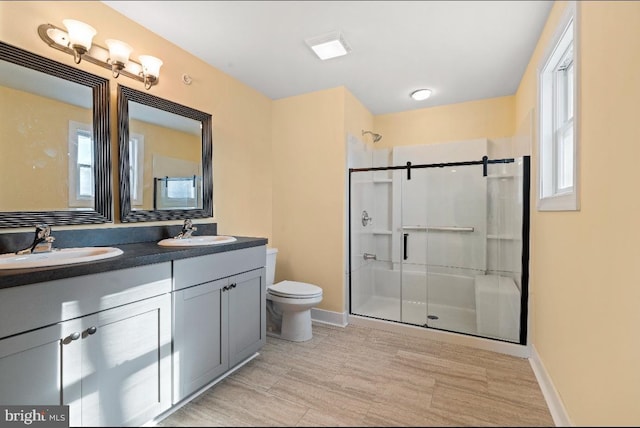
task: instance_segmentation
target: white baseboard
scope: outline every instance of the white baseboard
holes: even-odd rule
[[[348,324],[348,314],[341,312],[336,312],[314,308],[311,308],[311,317],[313,322],[316,322],[344,327]]]
[[[530,363],[551,414],[556,427],[570,427],[574,426],[570,419],[559,395],[541,359],[534,346],[532,344],[531,349],[531,356],[529,359]]]

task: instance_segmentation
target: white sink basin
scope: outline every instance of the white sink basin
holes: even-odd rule
[[[55,249],[51,252],[19,255],[12,253],[4,254],[0,255],[0,269],[18,269],[72,264],[99,260],[113,257],[123,254],[122,250],[112,247],[83,247],[79,248],[71,248]]]
[[[158,242],[158,245],[172,247],[195,246],[203,246],[221,244],[228,243],[236,241],[236,238],[232,236],[214,235],[204,235],[200,236],[193,236],[181,239],[171,238],[164,239]]]

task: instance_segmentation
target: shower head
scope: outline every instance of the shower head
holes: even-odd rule
[[[368,131],[362,130],[362,134],[363,136],[366,134],[371,134],[373,139],[373,143],[375,143],[381,140],[382,138],[383,137],[379,134]]]

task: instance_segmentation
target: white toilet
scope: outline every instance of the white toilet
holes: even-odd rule
[[[311,308],[322,302],[323,289],[319,287],[308,283],[290,281],[284,281],[274,284],[277,250],[273,248],[267,248],[266,268],[267,328],[267,334],[287,340],[298,342],[310,340],[312,336]]]

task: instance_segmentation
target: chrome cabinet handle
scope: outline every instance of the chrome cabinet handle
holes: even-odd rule
[[[96,333],[97,329],[97,327],[93,326],[88,329],[87,328],[87,333],[90,335],[92,335]]]
[[[62,342],[65,346],[73,341],[78,340],[81,336],[82,335],[78,332],[75,332],[62,339]]]

